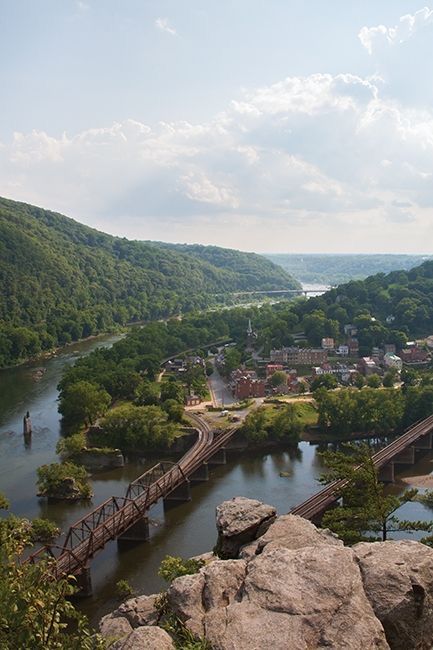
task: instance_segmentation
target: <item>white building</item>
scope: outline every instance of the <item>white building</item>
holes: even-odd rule
[[[403,363],[401,358],[396,355],[392,353],[385,353],[383,361],[384,361],[384,365],[388,368],[394,368],[399,372],[401,372]]]

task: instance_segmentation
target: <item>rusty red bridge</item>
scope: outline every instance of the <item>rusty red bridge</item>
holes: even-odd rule
[[[208,480],[208,466],[226,463],[226,447],[240,425],[232,427],[215,435],[205,420],[194,414],[190,414],[198,433],[195,443],[185,454],[178,463],[160,462],[129,484],[125,497],[111,497],[97,507],[71,526],[62,545],[54,544],[44,546],[29,557],[28,561],[35,563],[48,556],[56,560],[52,564],[53,575],[56,579],[68,575],[75,575],[81,590],[84,594],[91,594],[90,561],[111,540],[136,541],[149,539],[148,514],[150,507],[162,498],[165,503],[190,500],[190,484],[199,481]]]
[[[111,540],[137,541],[149,539],[148,511],[161,497],[165,502],[189,500],[190,496],[190,484],[196,481],[208,480],[208,465],[225,463],[225,452],[240,425],[230,428],[216,435],[205,421],[197,415],[190,415],[198,431],[198,436],[193,446],[177,463],[161,462],[130,483],[124,497],[112,497],[108,499],[70,527],[63,545],[49,545],[43,547],[29,557],[28,561],[35,563],[49,556],[55,560],[52,564],[53,575],[56,579],[69,575],[75,575],[83,594],[91,594],[90,561]],[[433,435],[433,414],[413,426],[373,456],[381,480],[390,482],[394,481],[394,469],[396,465],[411,464],[416,461],[418,451],[432,449]],[[335,481],[290,511],[295,514],[316,521],[338,498],[339,491],[346,481]]]

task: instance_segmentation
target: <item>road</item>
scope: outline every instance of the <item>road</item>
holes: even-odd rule
[[[231,405],[237,401],[233,396],[230,389],[214,364],[214,371],[208,379],[208,383],[212,398],[212,402],[214,406],[226,406]]]

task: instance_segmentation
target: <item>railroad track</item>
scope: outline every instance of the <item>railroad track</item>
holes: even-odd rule
[[[379,468],[385,465],[412,444],[425,435],[433,431],[433,414],[427,418],[418,422],[384,448],[373,455],[373,460],[375,467]],[[313,518],[321,513],[334,503],[338,498],[339,492],[349,483],[344,478],[331,483],[322,490],[292,509],[289,513],[298,515],[308,519]]]
[[[186,481],[201,465],[207,461],[231,438],[237,427],[232,428],[224,432],[214,439],[213,431],[206,421],[198,415],[189,414],[199,433],[194,444],[177,463],[159,463],[129,484],[125,497],[111,497],[73,524],[69,530],[63,545],[51,545],[43,547],[29,557],[27,561],[36,562],[49,555],[55,559],[52,570],[56,578],[66,575],[76,574],[88,566],[89,561],[111,541],[119,537],[147,514],[150,507],[160,499],[166,497]]]

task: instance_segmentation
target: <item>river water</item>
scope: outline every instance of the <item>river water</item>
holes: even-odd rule
[[[151,509],[150,541],[120,549],[113,541],[93,560],[91,565],[94,596],[79,602],[80,606],[87,612],[93,622],[118,605],[114,586],[119,579],[127,579],[138,593],[152,593],[160,590],[163,584],[157,573],[160,562],[167,554],[187,557],[210,550],[216,542],[215,507],[224,500],[239,495],[260,499],[275,506],[279,513],[283,513],[318,490],[317,478],[324,471],[316,446],[301,442],[297,453],[281,451],[246,453],[230,456],[227,464],[210,470],[210,481],[192,486],[192,500],[165,511],[161,502]],[[79,355],[87,354],[98,346],[111,346],[118,336],[106,336],[69,347],[55,358],[27,366],[0,371],[0,491],[10,500],[12,513],[30,517],[47,517],[55,521],[63,531],[88,511],[112,495],[123,495],[129,482],[141,474],[155,459],[136,459],[123,468],[96,474],[92,477],[94,496],[91,501],[76,504],[50,503],[36,496],[36,468],[43,464],[56,461],[55,447],[61,433],[59,416],[57,412],[57,385],[64,367],[74,362]],[[430,518],[430,511],[420,504],[410,504],[405,506],[402,516],[420,519]],[[25,447],[22,431],[22,418],[27,409],[31,413],[33,432],[31,446]],[[431,472],[431,461],[426,459],[418,472]],[[37,367],[45,368],[45,373],[36,381],[33,373]]]

